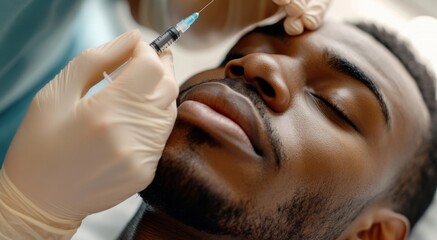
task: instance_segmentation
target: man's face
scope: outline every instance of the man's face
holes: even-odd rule
[[[399,174],[401,169],[412,157],[428,124],[427,111],[413,80],[396,58],[381,45],[364,33],[351,26],[337,23],[326,23],[320,30],[297,37],[285,36],[279,24],[254,31],[242,38],[229,53],[231,60],[226,62],[223,67],[203,72],[193,77],[182,86],[178,106],[178,119],[168,142],[154,182],[142,195],[152,205],[187,224],[208,232],[260,239],[271,237],[275,239],[317,239],[318,235],[325,239],[336,238],[359,213],[364,208],[381,197]]]

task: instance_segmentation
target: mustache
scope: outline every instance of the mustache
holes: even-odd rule
[[[255,87],[244,83],[241,79],[235,78],[226,78],[222,79],[213,79],[207,80],[203,82],[195,84],[181,91],[177,99],[177,107],[182,103],[182,98],[186,93],[190,91],[194,88],[203,84],[214,82],[220,83],[226,85],[232,89],[236,92],[248,98],[254,105],[260,114],[262,118],[266,121],[266,115],[268,108],[261,96]]]
[[[243,79],[233,78],[227,78],[223,79],[215,79],[207,80],[203,82],[195,84],[181,91],[177,99],[177,106],[181,105],[183,96],[194,88],[203,84],[214,82],[220,83],[226,85],[236,92],[248,98],[253,104],[258,111],[263,122],[266,131],[265,133],[267,136],[269,142],[268,144],[273,147],[275,161],[277,162],[280,168],[282,163],[286,157],[284,153],[284,149],[277,132],[274,129],[271,123],[271,118],[268,114],[268,110],[269,108],[264,101],[262,97],[254,86],[244,83]]]

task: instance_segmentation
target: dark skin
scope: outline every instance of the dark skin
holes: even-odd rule
[[[395,212],[385,193],[404,165],[412,161],[418,142],[429,127],[429,114],[413,80],[395,57],[376,41],[353,27],[338,23],[325,23],[320,30],[289,38],[279,30],[282,26],[280,22],[274,27],[255,31],[242,38],[229,53],[235,57],[222,67],[203,72],[194,76],[181,87],[177,122],[169,139],[153,183],[141,196],[155,208],[140,213],[138,226],[135,232],[137,239],[380,239],[406,239],[409,229],[408,219]]]

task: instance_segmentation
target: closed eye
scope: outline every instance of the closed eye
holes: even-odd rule
[[[356,131],[359,133],[361,133],[360,129],[354,124],[354,123],[340,107],[333,103],[327,100],[323,97],[319,95],[312,92],[310,94],[319,101],[323,103],[326,106],[343,121],[349,125]]]

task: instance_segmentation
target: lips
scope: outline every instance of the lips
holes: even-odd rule
[[[237,142],[247,145],[258,155],[262,154],[260,141],[263,128],[262,120],[257,110],[248,98],[235,91],[226,85],[216,82],[209,82],[198,85],[186,92],[181,97],[181,103],[179,107],[179,112],[181,116],[190,122],[194,122],[206,131],[212,133],[211,135],[220,137],[225,134],[224,140],[229,139],[235,144]]]

